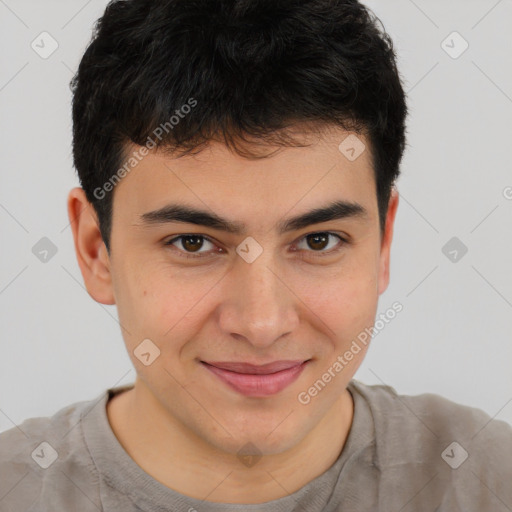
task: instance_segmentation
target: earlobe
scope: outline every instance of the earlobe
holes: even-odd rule
[[[79,187],[75,187],[69,192],[67,205],[68,215],[73,234],[76,257],[88,292],[93,299],[100,303],[109,305],[115,304],[110,267],[110,260],[100,232],[97,215],[91,203],[87,200],[84,190]]]
[[[394,223],[399,201],[399,196],[398,191],[395,186],[393,186],[391,192],[389,201],[384,234],[381,243],[379,266],[378,293],[380,295],[387,289],[389,282],[390,252],[393,235]]]

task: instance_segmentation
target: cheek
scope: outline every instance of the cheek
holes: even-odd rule
[[[377,274],[374,267],[375,261],[369,257],[367,264],[347,265],[340,265],[339,270],[327,273],[313,275],[303,272],[294,278],[297,285],[294,290],[297,295],[308,307],[313,313],[317,315],[342,339],[360,329],[364,329],[369,324],[373,323],[376,312],[378,300],[377,283]]]
[[[116,267],[115,281],[116,304],[121,325],[126,328],[123,332],[124,338],[130,346],[135,345],[145,338],[158,340],[165,331],[169,329],[166,325],[171,325],[172,318],[166,318],[162,310],[177,311],[179,304],[179,296],[174,286],[168,286],[174,282],[164,278],[160,269],[155,269],[153,265],[132,263],[125,260],[121,265]]]
[[[179,333],[181,338],[189,326],[193,326],[195,322],[199,322],[208,303],[208,294],[214,293],[215,285],[219,280],[219,276],[212,272],[171,272],[167,269],[155,269],[148,277],[144,284],[145,295],[141,295],[142,304],[141,305],[142,321],[155,332],[164,341]]]

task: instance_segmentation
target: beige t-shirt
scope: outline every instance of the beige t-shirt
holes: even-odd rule
[[[508,423],[490,418],[484,411],[454,403],[437,395],[403,396],[387,385],[367,385],[353,379],[348,386],[355,403],[353,423],[344,448],[336,462],[325,472],[291,495],[261,504],[221,504],[190,498],[163,485],[142,470],[124,450],[111,429],[106,412],[106,403],[110,396],[131,386],[107,389],[94,400],[78,402],[67,406],[49,418],[32,418],[0,435],[0,512],[95,512],[99,511],[112,512],[242,512],[333,512],[337,511],[362,512],[487,512],[512,512],[512,428]]]

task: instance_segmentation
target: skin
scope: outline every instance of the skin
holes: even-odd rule
[[[101,238],[95,213],[80,187],[69,192],[68,207],[78,262],[89,294],[101,304],[116,304],[126,347],[137,373],[134,387],[108,401],[107,417],[120,443],[137,464],[159,482],[183,494],[214,502],[255,504],[277,499],[296,491],[328,469],[340,455],[350,430],[354,409],[351,393],[345,388],[366,355],[366,346],[306,406],[298,401],[298,394],[309,389],[350,346],[357,335],[374,324],[379,297],[388,287],[390,251],[399,193],[392,189],[384,236],[380,234],[376,191],[367,139],[359,134],[367,149],[354,161],[349,161],[337,148],[348,133],[333,127],[319,137],[305,136],[310,146],[282,148],[266,159],[245,159],[213,140],[200,154],[178,158],[152,151],[115,187],[110,255]],[[238,393],[201,365],[200,361],[242,361],[258,363],[285,359],[312,359],[297,380],[279,393],[265,397],[248,397]],[[139,216],[175,201],[214,212],[223,217],[246,224],[246,234],[236,235],[193,224],[174,223],[145,225]],[[339,199],[358,202],[368,210],[367,218],[346,218],[325,222],[280,235],[276,223]],[[133,354],[138,345],[148,337],[160,349],[160,355],[147,367]],[[262,255],[249,264],[234,251],[250,235],[263,247]],[[236,453],[250,441],[263,456],[249,468]],[[333,235],[323,246],[310,243],[304,235],[329,231],[351,240],[345,245]],[[186,245],[178,240],[171,247],[163,244],[181,234],[204,234],[203,245]],[[197,249],[205,258],[187,259],[178,255]]]

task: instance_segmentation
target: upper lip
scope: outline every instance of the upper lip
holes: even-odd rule
[[[282,360],[260,365],[256,365],[244,362],[228,362],[218,361],[211,362],[201,361],[204,363],[222,369],[245,374],[255,374],[259,375],[264,374],[269,374],[288,369],[299,365],[305,362],[305,360]]]

